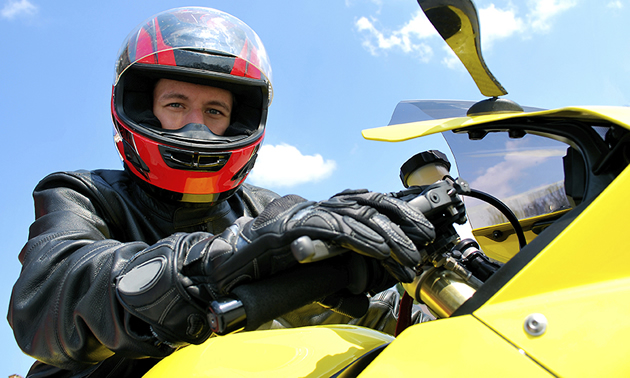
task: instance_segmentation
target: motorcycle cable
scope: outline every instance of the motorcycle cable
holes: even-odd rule
[[[468,191],[458,190],[458,194],[478,199],[488,203],[493,206],[503,214],[508,220],[514,229],[518,239],[520,248],[524,248],[527,244],[523,229],[516,216],[510,208],[497,198],[487,193],[471,188]]]

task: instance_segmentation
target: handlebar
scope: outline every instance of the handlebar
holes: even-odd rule
[[[211,303],[209,319],[213,332],[219,335],[224,335],[243,328],[247,331],[254,330],[266,323],[287,313],[336,293],[347,288],[350,294],[364,293],[371,279],[377,280],[381,278],[374,270],[374,266],[369,264],[364,257],[357,254],[348,254],[318,262],[301,265],[295,268],[256,282],[240,285],[232,290],[235,298],[222,298]],[[367,310],[368,301],[355,303],[343,310],[353,317],[359,317],[364,315]]]
[[[247,331],[255,330],[264,324],[301,307],[346,289],[352,294],[362,294],[376,282],[383,282],[382,271],[357,253],[344,254],[345,249],[328,243],[303,236],[295,240],[291,245],[291,249],[297,261],[305,264],[266,279],[238,286],[231,291],[235,298],[222,298],[211,303],[209,319],[213,332],[219,335],[224,335],[243,328]],[[457,195],[463,185],[468,186],[464,181],[455,181],[449,178],[426,187],[416,188],[390,195],[406,201],[423,214],[437,227],[449,226],[453,223],[464,223],[466,219],[461,200]],[[350,316],[357,317],[363,316],[367,310],[368,302],[364,301],[343,310]]]

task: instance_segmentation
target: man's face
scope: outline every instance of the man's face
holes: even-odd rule
[[[160,121],[163,129],[176,130],[190,123],[205,124],[214,134],[223,135],[230,123],[230,119],[233,103],[232,93],[224,89],[178,81],[167,79],[160,79],[156,84],[153,94],[153,112]]]

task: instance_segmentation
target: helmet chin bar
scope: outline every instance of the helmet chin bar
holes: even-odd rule
[[[138,176],[132,173],[130,167],[124,162],[124,169],[130,172],[130,176],[134,182],[144,190],[149,195],[161,201],[164,201],[172,204],[183,203],[206,205],[211,205],[226,200],[234,194],[240,187],[239,185],[230,190],[224,192],[218,193],[199,194],[181,193],[161,188],[151,184],[143,180]]]

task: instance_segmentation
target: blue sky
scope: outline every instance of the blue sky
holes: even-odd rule
[[[99,2],[34,0],[0,0],[0,46],[4,54],[0,62],[0,89],[4,183],[0,189],[0,235],[3,246],[0,273],[0,307],[5,314],[11,288],[21,269],[17,256],[27,238],[29,226],[33,219],[31,191],[39,180],[52,171],[122,167],[113,145],[109,104],[116,54],[127,33],[145,18],[169,8],[192,5],[209,6],[231,13],[249,24],[261,36],[271,58],[275,97],[270,109],[265,147],[249,181],[285,194],[294,192],[312,200],[323,199],[346,188],[366,188],[384,192],[402,189],[398,178],[399,166],[417,151],[444,147],[438,138],[392,144],[362,140],[361,129],[387,125],[398,101],[418,99],[483,99],[473,82],[420,13],[415,0],[326,0],[305,2],[224,0],[186,2],[170,0],[112,0]],[[478,0],[484,56],[490,69],[508,91],[507,97],[523,105],[550,108],[574,105],[630,105],[630,0]],[[0,376],[18,373],[25,375],[32,361],[18,350],[7,322],[0,322]]]

